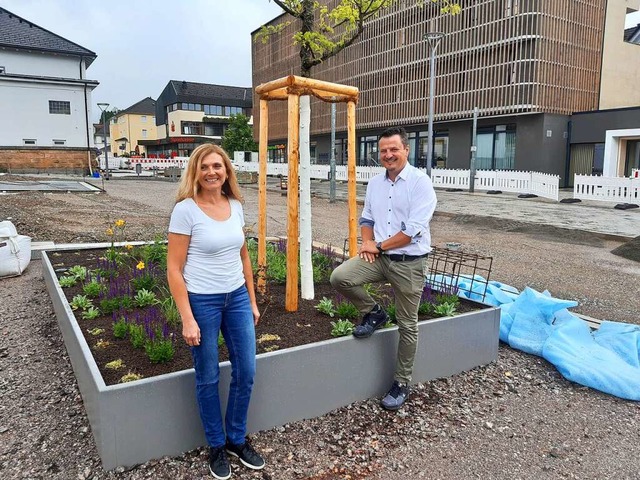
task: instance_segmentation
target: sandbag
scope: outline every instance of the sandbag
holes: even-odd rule
[[[21,275],[23,271],[27,268],[31,258],[31,238],[23,235],[18,235],[14,225],[9,221],[2,221],[0,224],[0,278],[5,277]]]

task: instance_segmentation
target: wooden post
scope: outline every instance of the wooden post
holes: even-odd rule
[[[298,169],[299,159],[299,104],[300,100],[297,94],[291,93],[288,99],[288,178],[287,201],[288,205],[287,246],[287,265],[285,311],[298,311],[298,269],[299,243],[299,217],[298,213],[299,191]]]
[[[349,254],[351,258],[357,254],[357,222],[356,218],[357,214],[356,193],[356,130],[355,107],[355,101],[349,101],[347,105],[348,150],[348,166],[347,170],[348,176],[348,203],[349,225]]]
[[[259,211],[258,220],[258,258],[257,281],[257,291],[263,297],[266,293],[266,222],[267,214],[266,210],[267,184],[267,169],[268,125],[268,101],[264,99],[260,99],[260,121],[259,144],[259,194],[258,207]]]

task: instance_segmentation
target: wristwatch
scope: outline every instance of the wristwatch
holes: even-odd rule
[[[382,247],[382,242],[378,242],[377,244],[376,242],[376,247],[381,254],[382,252],[383,254],[384,250]]]

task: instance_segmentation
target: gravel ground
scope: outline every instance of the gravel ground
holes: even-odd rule
[[[298,422],[254,435],[254,444],[266,455],[268,466],[263,472],[248,472],[234,463],[234,479],[339,479],[594,478],[640,478],[640,406],[565,381],[548,362],[501,345],[498,362],[449,378],[416,385],[409,404],[397,414],[380,410],[377,399],[355,403],[319,418]],[[0,393],[0,479],[184,479],[207,478],[206,450],[201,448],[180,456],[151,461],[125,471],[103,472],[61,335],[56,333],[54,311],[46,291],[39,262],[32,262],[23,276],[0,280]],[[609,253],[622,243],[583,233],[577,236],[568,231],[468,215],[437,215],[432,224],[433,242],[460,241],[466,251],[494,256],[493,278],[520,288],[528,285],[581,303],[578,310],[593,317],[639,323],[636,295],[640,278],[640,264]],[[176,184],[147,180],[111,180],[107,186],[108,195],[30,193],[0,196],[0,220],[10,217],[20,233],[32,236],[35,241],[105,241],[104,229],[116,218],[126,218],[128,239],[151,239],[165,232]],[[345,203],[330,204],[324,199],[314,199],[314,239],[342,246],[347,233],[347,216]],[[273,236],[286,234],[286,199],[277,193],[269,193],[268,230]],[[247,225],[256,223],[257,190],[245,187]]]

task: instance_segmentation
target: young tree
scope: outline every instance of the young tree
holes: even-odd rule
[[[230,116],[230,122],[226,130],[222,140],[222,147],[233,159],[233,152],[238,151],[258,151],[258,146],[253,137],[253,132],[252,128],[249,124],[249,117],[243,114],[235,114]]]
[[[393,5],[400,0],[338,0],[334,9],[326,6],[327,0],[273,0],[284,12],[300,21],[300,30],[293,35],[293,42],[300,47],[299,54],[301,62],[300,76],[311,77],[311,68],[334,56],[352,44],[362,33],[367,22],[377,16],[380,11]],[[301,295],[306,299],[314,299],[311,257],[312,241],[311,237],[310,162],[310,96],[301,96],[300,101],[300,239]],[[455,15],[462,11],[458,0],[413,0],[418,4],[439,4],[441,13]],[[270,36],[281,33],[291,22],[283,22],[279,24],[263,26],[256,38],[266,43]]]

